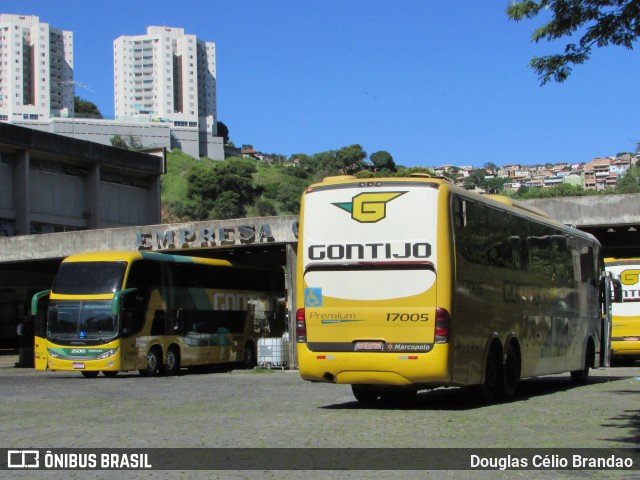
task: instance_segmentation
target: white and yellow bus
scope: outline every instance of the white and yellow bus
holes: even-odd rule
[[[385,396],[410,395],[423,388],[476,385],[484,401],[499,395],[513,396],[520,378],[567,372],[577,381],[585,381],[590,368],[596,367],[596,353],[601,350],[604,311],[601,301],[604,267],[601,247],[594,237],[556,222],[538,210],[502,198],[473,194],[442,179],[421,176],[361,180],[351,176],[331,177],[308,188],[302,198],[298,249],[296,327],[298,362],[303,380],[352,385],[354,396],[365,403]]]
[[[141,375],[176,374],[181,368],[223,363],[242,362],[248,367],[255,365],[256,341],[262,330],[277,319],[283,321],[284,276],[281,269],[251,268],[226,261],[146,252],[110,251],[72,255],[61,263],[51,290],[36,294],[32,301],[32,312],[36,319],[35,358],[36,369],[79,371],[86,377],[96,377],[101,370],[106,376],[115,376],[118,372],[139,370]]]
[[[632,364],[640,358],[640,258],[605,258],[605,269],[621,282],[623,295],[622,302],[613,305],[611,337],[611,364]]]

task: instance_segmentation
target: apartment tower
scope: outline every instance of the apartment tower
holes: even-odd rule
[[[186,35],[183,28],[156,27],[152,26],[147,28],[147,35],[131,36],[121,36],[114,41],[114,60],[115,114],[118,119],[134,119],[171,122],[176,127],[198,127],[202,131],[206,130],[211,134],[215,134],[216,108],[216,80],[215,43],[200,40],[194,35]]]
[[[59,30],[39,21],[39,17],[7,14],[0,14],[0,121],[47,120],[51,117],[73,116],[74,102],[73,61],[73,32]]]

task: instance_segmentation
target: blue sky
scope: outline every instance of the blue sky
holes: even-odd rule
[[[640,139],[634,107],[639,104],[640,66],[637,53],[616,46],[595,50],[589,63],[576,67],[568,82],[540,87],[536,74],[527,66],[532,56],[558,52],[564,45],[531,44],[530,35],[541,19],[517,23],[509,21],[504,12],[508,0],[481,2],[474,0],[198,0],[185,1],[88,0],[2,0],[0,13],[38,15],[41,21],[74,33],[75,80],[92,89],[77,88],[76,94],[97,104],[104,116],[113,116],[113,42],[118,36],[144,34],[147,26],[156,25],[184,28],[186,32],[216,43],[218,118],[229,127],[231,140],[237,145],[250,144],[263,152],[284,154],[315,153],[359,143],[369,155],[382,149],[391,153],[397,164],[409,166],[508,164],[512,163],[535,164],[584,161],[633,150]]]

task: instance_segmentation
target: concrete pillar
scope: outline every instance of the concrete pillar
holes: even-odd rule
[[[148,203],[149,207],[147,217],[147,224],[161,224],[161,211],[160,207],[161,189],[160,176],[159,176],[149,178],[148,197]]]
[[[289,320],[288,330],[289,332],[289,365],[291,369],[298,369],[296,333],[296,271],[297,259],[296,244],[288,244],[286,246],[286,279],[287,301]]]
[[[100,204],[99,200],[100,194],[100,167],[98,163],[90,165],[89,173],[88,173],[84,180],[85,184],[85,205],[84,214],[86,221],[86,229],[95,229],[100,228],[100,212],[99,208]]]
[[[13,165],[13,202],[16,219],[15,219],[16,235],[27,235],[31,233],[29,173],[30,157],[29,151],[25,150],[16,153]]]

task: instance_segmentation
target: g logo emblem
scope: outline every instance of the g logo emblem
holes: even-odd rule
[[[629,269],[623,271],[620,276],[620,280],[623,285],[634,285],[638,282],[640,274],[640,270],[636,269]]]
[[[334,203],[334,205],[350,213],[352,218],[357,221],[363,223],[376,223],[386,217],[386,204],[392,200],[402,195],[407,192],[380,192],[376,193],[361,193],[352,198],[352,202]]]

